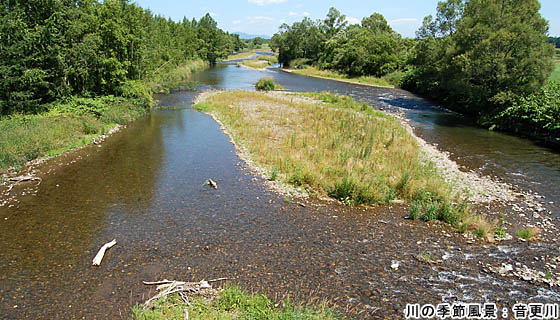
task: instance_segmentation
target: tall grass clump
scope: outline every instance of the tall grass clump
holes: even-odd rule
[[[259,79],[255,85],[256,90],[261,91],[270,91],[281,88],[281,86],[275,82],[273,78],[269,77],[267,77]]]
[[[295,320],[310,320],[318,319],[331,320],[343,318],[324,304],[314,306],[294,305],[287,299],[276,306],[267,296],[259,294],[249,294],[237,287],[229,286],[220,292],[218,297],[212,301],[207,301],[201,298],[194,299],[188,304],[184,303],[178,295],[171,295],[156,301],[153,308],[144,312],[140,304],[132,309],[132,320],[181,320],[185,319],[185,309],[191,319],[230,319]]]
[[[394,199],[403,199],[416,204],[414,215],[425,220],[440,220],[456,225],[468,214],[469,208],[460,204],[459,197],[440,175],[433,164],[423,160],[416,140],[397,120],[349,97],[326,93],[293,94],[282,97],[265,95],[257,92],[238,91],[215,94],[195,107],[215,115],[228,129],[237,143],[243,146],[253,159],[263,167],[275,170],[286,182],[323,195],[328,195],[347,204],[364,204],[371,205],[387,203]],[[316,102],[308,102],[310,97]]]

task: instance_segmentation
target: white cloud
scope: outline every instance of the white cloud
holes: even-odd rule
[[[235,25],[240,24],[243,22],[240,20],[234,20],[232,23]]]
[[[360,24],[361,22],[358,18],[352,17],[348,16],[350,17],[346,17],[345,21],[349,23],[350,24]]]
[[[278,21],[282,24],[286,23],[286,20],[285,19],[281,19]]]
[[[250,16],[246,18],[248,24],[260,24],[269,23],[275,21],[275,19],[267,16]]]
[[[308,17],[310,14],[307,12],[303,12],[303,16]]]
[[[277,4],[282,3],[288,1],[286,0],[248,0],[249,3],[253,3],[258,5],[261,6],[272,4]]]
[[[219,17],[219,14],[213,12],[209,12],[210,16],[213,17]]]
[[[298,4],[297,3],[296,8],[298,8],[298,9],[303,7],[303,4]]]
[[[294,12],[290,11],[289,14],[290,17],[295,17],[300,15],[296,12]]]
[[[416,18],[399,18],[401,19],[396,19],[389,21],[390,24],[397,25],[417,24],[421,23],[420,22],[420,20]]]

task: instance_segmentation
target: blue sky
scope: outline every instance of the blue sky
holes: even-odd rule
[[[150,9],[154,13],[169,17],[177,21],[185,17],[198,19],[209,12],[218,23],[219,27],[227,31],[233,32],[237,31],[253,34],[272,35],[278,30],[278,26],[285,22],[289,24],[301,20],[304,16],[308,16],[312,19],[324,19],[330,7],[334,6],[345,15],[350,22],[357,23],[364,17],[376,12],[383,14],[393,28],[406,37],[413,37],[415,32],[421,24],[423,17],[429,14],[435,14],[435,10],[438,0],[346,0],[342,1],[306,0],[232,0],[228,1],[182,0],[136,0],[135,2],[144,8]],[[550,27],[550,36],[560,36],[560,0],[541,0],[541,15],[549,21]]]

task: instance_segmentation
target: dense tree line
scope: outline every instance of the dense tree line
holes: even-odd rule
[[[213,63],[218,59],[241,48],[243,44],[237,35],[231,35],[217,28],[217,24],[209,14],[198,20],[185,19],[179,23],[166,19],[125,0],[1,0],[0,5],[0,114],[39,112],[46,104],[71,95],[86,96],[109,95],[121,95],[131,81],[150,79],[156,73],[197,58]]]
[[[414,42],[409,39],[404,39],[392,29],[381,14],[375,13],[363,19],[361,24],[348,25],[345,17],[336,8],[331,8],[324,20],[314,21],[306,17],[301,22],[297,22],[292,25],[283,24],[271,40],[271,47],[279,52],[279,62],[288,67],[294,59],[308,59],[308,62],[316,65],[322,68],[334,70],[351,75],[367,75],[382,76],[405,67],[408,53]]]
[[[298,67],[303,62],[321,68],[356,76],[364,75],[397,79],[400,86],[440,102],[448,107],[464,113],[476,115],[481,123],[490,126],[499,119],[500,129],[520,132],[519,128],[508,128],[513,118],[508,120],[509,106],[522,104],[521,100],[539,93],[548,80],[553,68],[553,47],[550,43],[557,43],[558,38],[548,38],[548,22],[539,14],[540,4],[538,0],[448,0],[438,2],[436,17],[427,16],[415,39],[404,39],[390,27],[382,15],[377,13],[363,19],[360,25],[348,25],[344,15],[332,7],[324,20],[311,21],[308,17],[291,25],[283,24],[271,40],[271,46],[279,55],[279,61],[286,66]],[[557,136],[560,124],[554,119],[547,130],[551,136]],[[538,115],[549,106],[544,105],[534,112],[528,113],[527,117]],[[556,90],[558,86],[550,86],[545,91]],[[533,102],[539,99],[527,98]]]

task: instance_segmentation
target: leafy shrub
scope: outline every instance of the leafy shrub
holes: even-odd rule
[[[405,74],[403,71],[395,71],[393,72],[388,74],[382,77],[385,81],[392,85],[397,87],[401,85],[401,81],[403,78]]]
[[[482,122],[487,125],[494,125],[490,128],[495,128],[518,133],[543,136],[560,141],[560,82],[552,81],[547,84],[538,92],[515,100],[512,105],[500,112],[491,119]]]
[[[255,85],[256,90],[261,91],[269,91],[273,90],[278,86],[276,82],[271,78],[267,78],[269,77],[265,78],[261,78]]]
[[[143,82],[139,81],[125,81],[121,87],[121,93],[122,97],[136,99],[140,100],[144,105],[149,106],[152,104],[152,96],[147,86]]]

